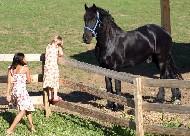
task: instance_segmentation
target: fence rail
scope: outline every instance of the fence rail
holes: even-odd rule
[[[144,86],[151,87],[159,87],[174,88],[184,88],[189,89],[190,87],[190,80],[184,80],[168,79],[142,79],[142,83]]]
[[[142,101],[142,93],[145,86],[150,87],[156,87],[179,88],[190,88],[190,80],[179,80],[153,79],[143,78],[126,73],[118,72],[106,69],[70,59],[66,59],[62,64],[81,69],[86,71],[91,72],[110,77],[116,79],[124,81],[129,83],[133,83],[136,87],[136,91],[134,93],[134,99],[126,99],[125,97],[116,95],[91,87],[84,85],[80,83],[74,83],[71,81],[63,81],[68,83],[71,88],[74,86],[76,87],[74,88],[80,91],[89,93],[98,97],[122,104],[131,108],[135,108],[135,120],[136,136],[143,136],[144,132],[164,134],[171,135],[185,135],[190,136],[190,129],[176,128],[165,128],[161,126],[151,125],[143,125],[143,111],[149,111],[166,112],[186,114],[190,114],[190,107],[188,106],[175,105],[163,104],[147,103]],[[99,119],[99,120],[117,124],[122,126],[131,127],[130,121],[121,119],[101,112],[100,111],[96,111],[80,106],[73,103],[64,101],[64,102],[56,104],[61,108],[75,112],[77,112],[83,115],[88,116]],[[43,72],[44,58],[44,54],[26,54],[26,59],[29,61],[42,61],[42,74],[38,74],[32,75],[32,83],[41,82],[43,81]],[[48,96],[46,90],[44,90],[43,102],[45,111],[46,111],[46,115],[51,115],[51,110],[55,111],[59,109],[56,107],[49,107]],[[13,54],[0,54],[0,61],[12,61]],[[7,83],[7,76],[0,76],[0,83]],[[37,101],[39,105],[41,102],[42,96],[34,98],[34,101]],[[134,124],[132,128],[134,129]]]
[[[44,54],[25,54],[26,60],[29,61],[44,61]],[[7,61],[5,62],[11,62],[13,60],[14,54],[0,54],[0,61],[5,61],[3,62]]]
[[[135,128],[135,125],[133,121],[129,120],[116,117],[112,115],[101,112],[102,111],[95,110],[81,106],[73,103],[64,101],[65,102],[60,102],[55,105],[58,107],[59,107],[75,112],[79,113],[84,116],[87,116],[95,118],[99,120],[99,121],[108,122],[110,123],[119,125],[127,127]],[[57,109],[56,107],[50,108],[56,110]]]
[[[41,74],[34,74],[32,75],[31,76],[31,83],[34,83],[43,82],[43,75]],[[3,75],[5,76],[0,76],[0,83],[7,83],[7,76]]]

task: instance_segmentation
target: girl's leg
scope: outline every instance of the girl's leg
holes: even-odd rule
[[[31,111],[26,111],[26,115],[28,119],[31,131],[35,131],[34,125],[33,124]]]
[[[53,93],[54,97],[53,100],[56,101],[62,100],[62,98],[58,96],[57,92],[58,94],[58,89],[56,88],[53,89],[54,95]]]
[[[48,88],[48,94],[49,92],[48,96],[49,94],[49,100],[52,100],[53,99],[52,95],[53,89],[52,88]]]
[[[58,94],[57,96],[58,89],[56,88],[53,89],[54,95],[53,93],[54,97],[54,100],[58,100]]]
[[[24,110],[22,111],[20,111],[15,118],[9,129],[7,129],[7,133],[10,134],[13,132],[16,126],[26,113],[26,111]]]

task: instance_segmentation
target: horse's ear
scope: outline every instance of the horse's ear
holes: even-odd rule
[[[96,8],[96,6],[93,2],[93,8]]]
[[[89,9],[88,8],[85,2],[84,8],[85,6],[85,10]]]

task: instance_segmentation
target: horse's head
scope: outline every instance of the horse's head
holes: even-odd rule
[[[99,13],[95,4],[94,3],[92,7],[87,7],[86,3],[85,5],[85,11],[86,11],[84,15],[84,24],[85,24],[84,28],[83,39],[84,43],[89,44],[90,44],[91,41],[94,36],[95,38],[97,34],[97,30],[101,22],[100,20]]]

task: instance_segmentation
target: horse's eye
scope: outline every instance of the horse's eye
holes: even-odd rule
[[[86,20],[86,24],[93,24],[94,20],[92,19],[87,21]]]
[[[90,21],[92,23],[96,21],[96,19],[95,18],[91,18]]]

